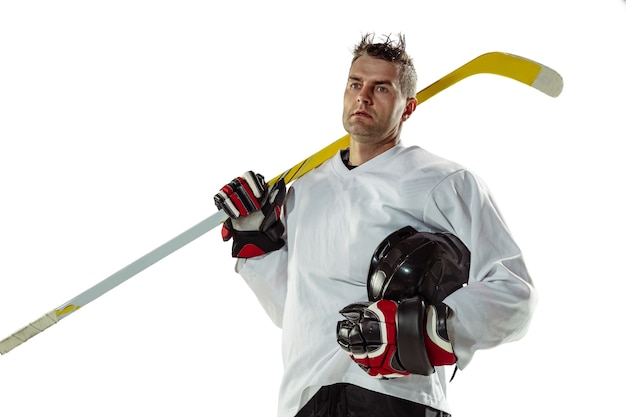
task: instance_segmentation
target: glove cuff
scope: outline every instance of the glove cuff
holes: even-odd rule
[[[419,296],[401,301],[398,306],[397,317],[397,340],[398,356],[402,366],[409,372],[413,374],[429,375],[434,372],[434,368],[431,362],[426,349],[426,343],[423,332],[426,313],[426,306],[423,299]]]
[[[451,365],[456,363],[456,358],[447,331],[447,319],[449,311],[449,307],[445,304],[429,305],[428,308],[425,323],[425,332],[426,336],[425,345],[430,361],[434,366]]]
[[[261,231],[239,231],[232,228],[232,224],[229,224],[230,218],[223,225],[222,237],[226,241],[232,237],[233,241],[232,248],[232,257],[239,258],[250,258],[262,255],[279,249],[283,247],[286,242],[281,238],[284,231],[284,226],[281,221],[278,221],[271,226],[269,230],[265,232]]]

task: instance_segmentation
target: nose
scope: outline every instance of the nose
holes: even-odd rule
[[[362,103],[367,105],[371,104],[371,98],[367,91],[364,89],[362,89],[357,96],[357,101],[358,103]]]

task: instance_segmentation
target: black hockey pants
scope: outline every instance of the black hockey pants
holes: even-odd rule
[[[295,417],[450,417],[450,414],[419,404],[406,400],[367,390],[357,386],[343,383],[321,388],[315,395],[298,413]]]

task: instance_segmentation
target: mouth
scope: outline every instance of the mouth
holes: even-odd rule
[[[353,112],[352,116],[355,116],[361,118],[372,118],[372,116],[367,112],[362,110],[358,110],[354,112]]]

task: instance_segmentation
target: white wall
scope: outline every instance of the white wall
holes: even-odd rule
[[[225,2],[128,0],[100,2],[68,1],[0,1],[0,337],[4,337],[66,301],[214,212],[212,196],[221,185],[250,168],[272,177],[344,134],[341,124],[342,95],[352,47],[363,32],[404,33],[418,68],[420,89],[481,53],[498,50],[529,57],[560,71],[566,82],[562,95],[555,100],[511,80],[488,75],[469,78],[421,106],[404,130],[404,143],[418,145],[469,166],[487,181],[524,253],[540,294],[540,304],[528,336],[520,342],[483,352],[450,384],[450,400],[457,416],[598,415],[619,410],[618,386],[608,381],[625,373],[618,344],[624,276],[621,238],[624,234],[621,142],[624,136],[626,2],[618,0],[446,1]],[[228,247],[215,229],[0,359],[0,414],[13,416],[218,415],[217,410],[230,409],[234,415],[274,416],[280,373],[280,332],[271,324],[233,269]]]

